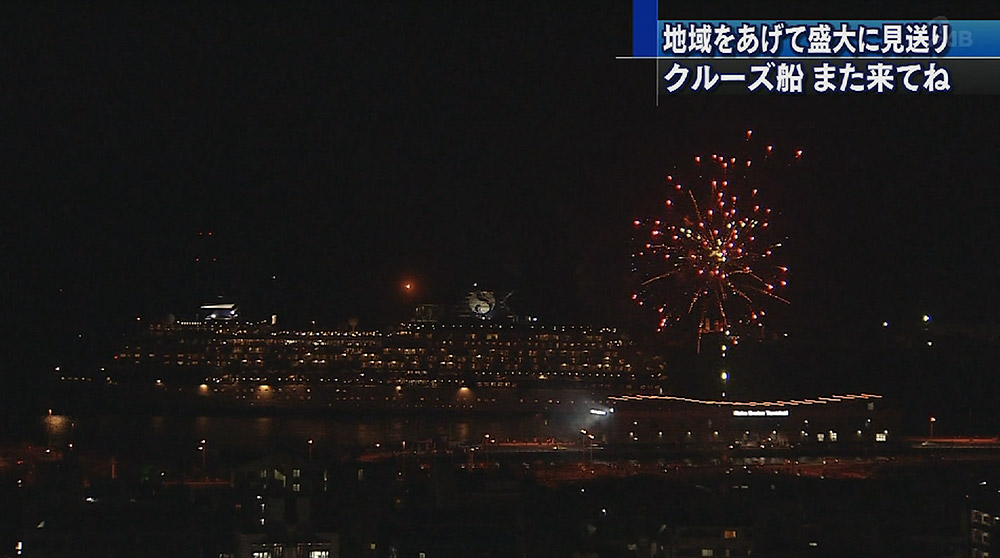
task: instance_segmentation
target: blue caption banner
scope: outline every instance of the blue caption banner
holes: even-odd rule
[[[949,21],[944,19],[929,21],[896,21],[854,20],[847,21],[789,20],[784,21],[762,20],[678,21],[658,20],[656,56],[661,58],[728,57],[761,57],[772,58],[795,57],[854,57],[909,58],[934,57],[948,58],[969,57],[1000,57],[1000,20],[963,20]]]

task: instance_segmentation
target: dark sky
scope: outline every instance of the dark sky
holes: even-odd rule
[[[286,323],[341,324],[354,315],[372,327],[401,319],[414,301],[453,301],[474,282],[514,291],[518,309],[553,320],[628,323],[629,224],[659,199],[665,173],[672,163],[742,136],[746,128],[806,152],[797,174],[770,186],[780,202],[775,223],[788,238],[786,258],[794,274],[788,325],[829,323],[849,332],[853,324],[928,312],[952,321],[993,321],[1000,310],[998,204],[1000,105],[993,96],[787,97],[692,96],[654,99],[654,68],[650,62],[614,60],[631,52],[630,3],[419,3],[298,4],[244,7],[147,3],[126,6],[61,4],[6,6],[0,14],[0,72],[2,279],[6,324],[32,342],[17,346],[42,353],[79,334],[100,337],[121,332],[135,316],[184,315],[221,288],[255,317],[278,313]],[[716,4],[669,17],[995,18],[933,3],[911,3],[902,11],[846,11],[817,4],[761,12]],[[404,279],[418,285],[411,301],[399,291]]]

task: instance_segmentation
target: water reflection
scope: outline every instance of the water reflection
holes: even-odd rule
[[[214,438],[213,433],[210,428],[211,422],[208,417],[200,416],[195,419],[195,426],[194,424],[195,433],[203,438],[210,436]]]
[[[69,443],[71,431],[71,418],[65,415],[47,415],[42,419],[43,427],[49,445]]]
[[[164,420],[162,416],[151,417],[151,421],[153,432],[157,434],[162,434],[164,427]]]
[[[255,418],[253,424],[253,430],[258,438],[262,440],[270,440],[273,423],[273,418],[268,417]],[[203,419],[208,417],[199,417]]]
[[[498,440],[526,440],[556,437],[571,439],[581,427],[578,420],[559,417],[546,419],[539,415],[526,415],[511,417],[416,415],[405,417],[380,416],[376,417],[279,417],[159,416],[153,417],[52,415],[40,418],[34,442],[56,446],[72,443],[82,451],[112,452],[119,455],[152,456],[168,456],[187,453],[203,439],[211,440],[213,452],[229,451],[244,455],[281,451],[297,454],[307,452],[309,439],[318,451],[351,451],[381,443],[399,447],[404,440],[409,444],[432,440],[476,444],[486,433]]]
[[[468,443],[470,436],[470,426],[468,422],[456,423],[454,431],[454,436],[456,440],[462,443]]]

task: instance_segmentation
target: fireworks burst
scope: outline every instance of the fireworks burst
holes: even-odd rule
[[[769,218],[773,210],[763,205],[758,196],[761,178],[759,169],[775,159],[774,147],[767,145],[762,161],[714,154],[709,157],[694,157],[692,178],[682,180],[679,175],[668,175],[667,180],[669,192],[662,217],[634,221],[637,245],[633,254],[633,270],[641,282],[631,298],[639,305],[651,305],[658,313],[658,330],[682,323],[697,322],[699,341],[703,332],[727,332],[741,326],[763,327],[766,303],[772,301],[789,302],[780,294],[788,284],[788,268],[777,261],[779,249],[783,245],[770,234]],[[801,159],[802,150],[794,152],[794,160]],[[746,139],[749,146],[753,131],[748,130]]]

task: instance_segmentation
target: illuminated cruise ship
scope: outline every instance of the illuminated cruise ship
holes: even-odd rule
[[[120,384],[151,386],[162,391],[196,392],[203,403],[282,407],[319,405],[336,408],[426,408],[467,409],[520,407],[545,408],[566,404],[590,405],[610,395],[626,392],[658,392],[659,372],[644,364],[634,344],[615,327],[543,324],[537,318],[515,316],[506,305],[507,295],[475,289],[452,308],[429,305],[418,306],[412,319],[387,331],[330,330],[290,330],[277,327],[277,319],[261,322],[238,321],[235,303],[217,303],[201,307],[201,319],[152,324],[116,354],[107,381]]]

